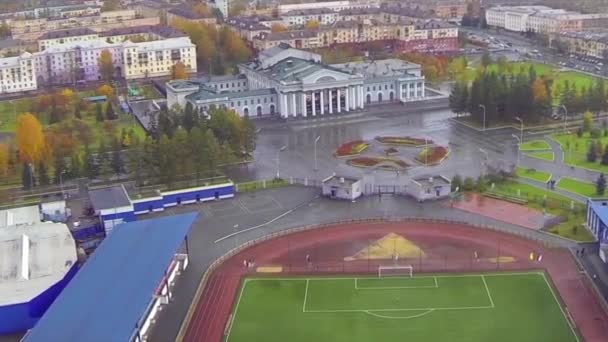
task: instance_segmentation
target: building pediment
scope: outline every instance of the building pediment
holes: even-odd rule
[[[326,69],[322,69],[317,71],[316,71],[307,76],[302,78],[302,83],[305,85],[319,84],[326,83],[332,83],[338,81],[346,81],[352,78],[350,74],[334,70]]]

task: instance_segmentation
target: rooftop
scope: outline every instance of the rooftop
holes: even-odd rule
[[[152,33],[164,38],[170,38],[185,37],[186,34],[169,26],[161,25],[144,25],[140,26],[134,26],[115,28],[104,32],[99,35],[106,37],[127,35],[148,34]]]
[[[271,88],[265,88],[246,91],[238,92],[219,92],[205,87],[201,87],[199,91],[189,95],[186,98],[193,101],[200,101],[220,99],[224,98],[230,100],[251,97],[258,96],[271,95],[276,94],[275,90]]]
[[[25,342],[70,341],[130,341],[135,330],[148,307],[164,274],[175,254],[179,252],[186,236],[197,217],[197,213],[188,213],[153,219],[125,223],[116,228],[101,244],[57,298],[36,325],[25,338]]]
[[[314,30],[294,30],[292,31],[275,32],[267,33],[262,33],[258,35],[258,38],[262,40],[272,41],[283,40],[299,39],[304,38],[309,38],[316,37],[318,33]]]
[[[118,185],[120,186],[115,186],[104,188],[92,190],[89,191],[89,197],[92,205],[95,210],[104,210],[118,208],[127,206],[131,205],[129,198],[126,191],[122,185]]]
[[[332,186],[347,186],[349,187],[361,180],[359,179],[350,177],[334,175],[324,180],[323,179],[323,184],[326,184]]]
[[[386,59],[384,60],[371,60],[356,62],[351,62],[331,65],[334,67],[353,73],[360,74],[367,78],[374,77],[383,77],[406,76],[414,76],[411,72],[413,70],[419,70],[420,66],[409,62],[398,59]]]
[[[0,306],[21,303],[29,301],[62,279],[70,269],[77,261],[76,247],[70,231],[65,224],[44,222],[31,225],[24,225],[0,229],[0,294]]]
[[[39,223],[41,221],[39,208],[36,204],[35,206],[22,207],[18,208],[4,210],[0,210],[0,229],[10,226],[14,226],[18,225]]]
[[[302,9],[292,10],[282,14],[283,17],[288,16],[297,16],[312,15],[333,14],[337,15],[339,13],[329,8],[311,8],[307,9]]]
[[[55,39],[71,37],[87,35],[94,35],[98,33],[89,28],[76,28],[53,31],[45,32],[39,39],[41,40],[50,39]]]
[[[176,38],[170,38],[161,40],[142,42],[135,43],[129,42],[124,43],[124,47],[127,48],[135,47],[140,51],[153,51],[171,49],[175,49],[187,47],[194,47],[194,45],[188,37],[180,37]]]
[[[193,11],[189,6],[185,5],[180,5],[169,10],[168,12],[172,14],[180,16],[191,20],[200,19],[212,18],[213,16],[211,14],[207,15],[204,15]]]
[[[413,182],[414,181],[424,186],[430,186],[447,185],[452,184],[450,180],[440,175],[435,175],[433,176],[421,177],[413,178]]]

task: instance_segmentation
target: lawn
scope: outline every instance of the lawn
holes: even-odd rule
[[[564,152],[564,161],[566,164],[604,172],[608,172],[608,166],[600,164],[601,157],[595,162],[591,162],[587,161],[587,154],[589,147],[593,140],[597,140],[605,147],[608,143],[608,136],[603,136],[598,139],[592,139],[589,133],[584,133],[580,138],[575,134],[558,134],[552,135],[552,139],[558,142]]]
[[[527,141],[520,145],[519,149],[522,151],[529,151],[546,150],[550,150],[551,148],[549,144],[546,141],[542,140],[529,140],[531,141]]]
[[[461,274],[395,278],[362,277],[358,278],[248,278],[244,280],[234,311],[232,323],[228,330],[225,342],[263,341],[268,342],[300,342],[321,341],[344,342],[393,341],[405,340],[418,341],[486,342],[529,341],[575,342],[577,338],[543,273],[525,273]]]
[[[561,177],[556,186],[557,188],[577,194],[581,196],[588,197],[598,197],[595,184],[589,183],[566,177]]]
[[[525,153],[526,156],[551,162],[555,161],[554,160],[554,153],[551,151],[533,151]]]
[[[537,181],[542,183],[546,183],[550,179],[552,175],[550,173],[533,169],[528,169],[520,167],[517,167],[516,171],[516,175],[519,177],[525,178]]]

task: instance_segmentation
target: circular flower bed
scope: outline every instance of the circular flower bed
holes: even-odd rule
[[[341,144],[335,152],[335,157],[346,157],[358,155],[362,153],[362,152],[369,147],[369,143],[362,140],[356,140],[347,143]]]
[[[430,139],[418,138],[407,136],[401,137],[383,136],[379,136],[374,139],[382,144],[394,145],[415,146],[422,146],[426,144],[433,144],[433,141]]]
[[[374,157],[358,157],[356,158],[350,159],[346,162],[351,166],[365,168],[376,168],[390,170],[402,170],[406,169],[409,165],[402,160],[396,158]]]
[[[448,148],[443,146],[433,146],[428,148],[424,148],[418,155],[415,160],[423,164],[430,165],[435,165],[440,163],[446,158],[449,152]]]

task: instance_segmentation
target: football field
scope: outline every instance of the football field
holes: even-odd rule
[[[263,341],[268,342],[311,342],[330,341],[357,342],[380,341],[461,341],[474,342],[529,341],[574,342],[579,341],[543,272],[503,273],[405,276],[399,277],[336,277],[244,278],[226,333],[225,342]]]

